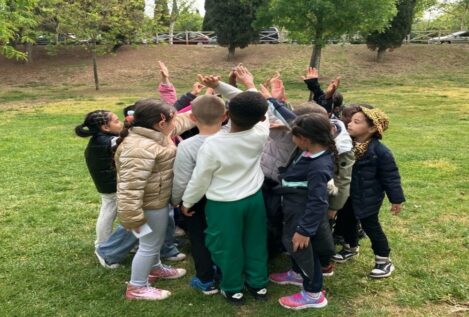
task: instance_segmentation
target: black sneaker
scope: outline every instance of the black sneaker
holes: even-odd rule
[[[221,294],[226,298],[229,303],[236,305],[242,305],[245,303],[244,294],[241,292],[227,292],[223,290],[220,290]]]
[[[375,265],[374,269],[370,272],[370,277],[375,278],[382,278],[389,277],[395,269],[395,268],[391,261],[389,257],[385,257],[375,256]]]
[[[346,244],[341,251],[331,257],[334,262],[340,263],[343,263],[359,255],[359,246],[352,248],[347,244]]]
[[[264,301],[268,299],[268,293],[266,288],[255,288],[251,287],[247,284],[245,284],[246,289],[247,289],[252,296],[257,300],[262,300]]]

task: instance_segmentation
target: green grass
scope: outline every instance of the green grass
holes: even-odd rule
[[[391,243],[393,260],[397,269],[391,278],[380,281],[370,280],[367,275],[373,263],[369,241],[362,241],[362,255],[355,261],[338,266],[335,276],[324,281],[331,301],[327,308],[317,311],[289,312],[276,303],[277,297],[295,292],[296,288],[269,284],[271,299],[263,304],[248,298],[248,304],[241,308],[232,307],[219,296],[208,297],[195,292],[187,286],[194,267],[190,259],[180,264],[190,272],[183,280],[157,282],[158,287],[172,290],[173,297],[161,302],[127,302],[123,300],[124,282],[129,279],[130,257],[123,268],[108,271],[100,267],[93,254],[94,228],[100,201],[84,165],[83,152],[87,140],[74,136],[73,129],[88,111],[100,108],[111,109],[120,115],[122,107],[140,97],[140,93],[101,94],[63,90],[63,86],[26,85],[23,90],[3,91],[0,99],[6,106],[0,108],[2,136],[0,146],[0,193],[2,200],[0,211],[0,239],[2,246],[0,257],[0,316],[295,316],[463,316],[469,307],[469,144],[469,80],[460,66],[444,72],[417,65],[418,72],[394,76],[370,73],[367,79],[363,70],[358,70],[361,79],[343,87],[346,102],[369,102],[385,110],[391,118],[390,128],[383,141],[392,149],[400,168],[407,200],[402,215],[395,217],[390,215],[388,203],[381,210],[382,223]],[[284,74],[288,94],[294,104],[306,96],[303,84],[295,82],[294,69],[302,69],[300,61],[293,60],[291,73]],[[258,78],[264,78],[272,67],[267,64],[253,69]],[[285,269],[289,265],[284,257],[271,264],[271,270]],[[347,69],[349,62],[338,54],[338,65],[331,65],[336,69]],[[148,89],[148,95],[153,94],[149,85],[143,83],[139,90]],[[180,91],[188,84],[176,81]]]

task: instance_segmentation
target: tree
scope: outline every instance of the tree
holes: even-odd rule
[[[27,54],[18,50],[16,47],[16,43],[31,43],[35,41],[28,32],[20,32],[24,29],[33,29],[38,23],[34,13],[34,8],[37,1],[35,0],[0,0],[0,54],[1,54],[8,58],[14,58],[18,60],[27,60]]]
[[[144,17],[144,5],[143,1],[135,0],[105,0],[101,1],[87,0],[65,0],[63,5],[57,13],[58,20],[63,25],[63,29],[76,34],[77,38],[81,40],[91,52],[93,64],[93,70],[96,90],[99,90],[99,82],[97,64],[97,55],[107,53],[124,43],[131,43],[134,39],[143,38],[142,31],[150,21]]]
[[[198,31],[202,30],[203,18],[199,13],[198,11],[194,11],[189,7],[187,7],[180,10],[178,19],[176,20],[174,28],[178,31],[190,30],[193,31]]]
[[[414,9],[416,4],[416,0],[399,0],[396,5],[397,9],[397,14],[393,19],[390,26],[381,32],[373,32],[367,36],[367,45],[372,51],[377,50],[377,59],[379,63],[383,60],[386,50],[400,47],[404,39],[410,32],[414,15]]]
[[[342,0],[271,0],[267,5],[263,6],[260,21],[265,25],[271,21],[280,26],[284,27],[289,31],[291,36],[303,39],[314,43],[313,51],[310,60],[310,67],[319,68],[322,48],[325,46],[328,40],[347,34],[355,34],[358,32],[368,33],[375,30],[382,30],[396,13],[395,0],[356,0],[352,1]]]
[[[252,41],[257,39],[258,35],[258,31],[252,26],[256,18],[256,12],[258,8],[263,2],[262,0],[225,0],[223,1],[206,1],[205,8],[207,9],[204,22],[204,30],[210,28],[216,33],[218,44],[228,48],[228,60],[233,59],[236,47],[243,48],[247,47]]]

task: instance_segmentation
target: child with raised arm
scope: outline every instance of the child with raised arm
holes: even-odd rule
[[[261,189],[264,177],[260,165],[261,154],[269,133],[269,123],[266,119],[267,103],[260,93],[247,91],[239,94],[229,101],[228,116],[231,123],[230,131],[222,131],[208,138],[199,150],[196,166],[183,197],[183,212],[188,212],[206,194],[207,200],[205,211],[207,220],[206,243],[215,264],[220,268],[222,275],[220,287],[222,295],[232,303],[241,305],[244,301],[243,291],[245,287],[257,299],[266,299],[267,295],[266,285],[268,281],[267,271],[266,224],[265,209]],[[252,76],[244,67],[239,67],[236,73],[238,80],[249,79],[249,86],[254,87]],[[216,82],[216,89],[221,85]],[[204,82],[208,87],[211,83]]]
[[[310,91],[313,95],[312,99],[318,104],[324,107],[329,114],[340,113],[342,108],[343,100],[343,96],[337,90],[340,84],[340,77],[336,77],[335,79],[331,81],[327,88],[325,93],[321,88],[319,82],[319,73],[317,69],[312,67],[307,68],[306,76],[301,76]]]
[[[183,194],[191,178],[196,162],[198,151],[208,137],[220,131],[223,122],[226,118],[225,111],[225,102],[220,98],[213,95],[205,95],[197,98],[192,102],[192,111],[191,118],[196,124],[200,132],[196,135],[181,142],[178,146],[174,167],[174,175],[172,193],[172,202],[175,206],[181,203]],[[196,272],[196,276],[191,279],[190,286],[196,289],[207,295],[214,294],[218,292],[214,278],[215,274],[214,265],[211,259],[211,255],[205,245],[205,229],[208,227],[205,219],[205,207],[206,199],[203,198],[191,208],[191,213],[185,213],[185,221],[191,245],[192,254]]]
[[[360,220],[363,229],[371,241],[373,251],[375,255],[375,266],[370,273],[371,278],[382,278],[390,276],[395,269],[389,256],[390,252],[388,241],[379,221],[379,211],[386,194],[392,205],[391,212],[396,215],[400,212],[402,204],[405,200],[398,168],[390,150],[380,142],[384,132],[388,127],[389,123],[388,116],[378,109],[369,109],[365,107],[359,107],[358,111],[352,116],[352,120],[348,125],[348,130],[354,142],[353,150],[357,161],[353,167],[349,203],[346,204],[342,213],[344,224],[343,231],[345,243],[344,247],[340,252],[333,256],[333,260],[340,263],[345,262],[357,256],[359,252],[357,229],[357,220]]]

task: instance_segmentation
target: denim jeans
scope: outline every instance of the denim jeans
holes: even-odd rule
[[[169,210],[168,223],[165,235],[165,240],[160,252],[160,257],[163,259],[176,256],[176,255],[180,253],[180,252],[176,246],[175,241],[174,235],[176,226],[175,224],[174,215],[174,209],[171,204],[170,206],[169,204]]]
[[[96,249],[99,254],[103,257],[107,264],[112,264],[121,263],[127,256],[134,246],[138,244],[138,240],[131,231],[127,231],[126,229],[119,224],[111,235],[108,240],[98,245]]]

